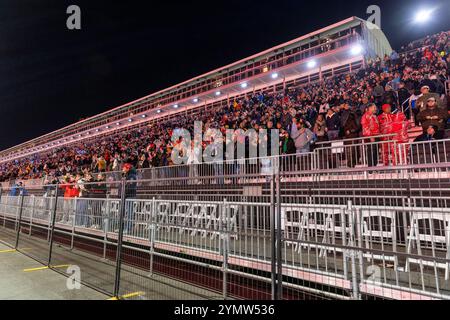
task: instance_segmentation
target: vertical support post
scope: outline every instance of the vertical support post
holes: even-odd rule
[[[48,206],[46,204],[46,209],[47,207],[49,212],[48,221],[47,238],[47,242],[51,241],[50,240],[51,220],[52,222],[52,210],[54,202],[55,197],[51,197],[50,200],[50,202]],[[55,196],[56,195],[58,191],[56,188],[55,192]]]
[[[357,271],[356,264],[356,254],[355,249],[350,249],[351,261],[351,267],[352,277],[351,281],[352,285],[352,298],[359,301],[359,284]],[[350,221],[350,246],[354,248],[356,247],[356,241],[357,229],[358,227],[356,221],[356,216],[352,206],[352,202],[353,201],[349,200],[347,205],[347,209],[349,213]]]
[[[276,241],[275,218],[275,180],[273,174],[270,181],[270,199],[271,203],[270,210],[270,230],[271,252],[271,296],[272,300],[277,300],[276,290],[277,292],[276,281],[276,275],[277,271],[276,266]]]
[[[24,198],[23,189],[22,191],[21,189],[19,198],[20,200],[20,204],[18,220],[17,228],[16,233],[15,249],[17,249],[18,248],[20,232],[22,220],[23,206]]]
[[[280,175],[278,170],[276,176],[276,190],[275,188],[276,196],[276,202],[277,206],[276,215],[276,250],[277,272],[277,300],[282,300],[282,285],[283,281],[282,258],[282,229],[281,204],[280,181]]]
[[[107,238],[109,228],[110,220],[110,202],[109,195],[107,195],[106,198],[105,217],[103,221],[104,237],[103,255],[103,259],[106,259],[107,241],[108,236]]]
[[[156,228],[157,218],[157,214],[155,197],[153,197],[152,200],[152,209],[150,221],[150,274],[149,274],[151,278],[153,275],[154,252],[154,247]]]
[[[58,195],[58,184],[57,186],[56,184],[55,189],[54,206],[53,206],[51,222],[51,226],[49,238],[49,249],[48,262],[47,266],[50,266],[51,262],[53,245],[53,240],[54,230],[55,226],[57,209]]]
[[[32,234],[33,219],[35,212],[36,200],[36,198],[33,194],[32,196],[32,211],[30,215],[30,221],[29,230],[29,234],[27,235],[31,236]]]
[[[4,204],[3,203],[2,199],[3,193],[3,188],[1,184],[0,185],[0,205]],[[5,211],[2,215],[3,219],[3,227],[5,227],[6,213],[6,209]]]
[[[76,223],[77,213],[77,198],[74,198],[73,218],[72,221],[71,239],[71,243],[70,250],[73,250],[74,246],[74,236]],[[82,213],[78,213],[80,214],[84,214],[83,211]]]
[[[229,230],[230,232],[229,223],[229,212],[226,197],[223,201],[222,216],[222,224],[221,228],[222,232],[223,259],[223,299],[226,300],[228,292],[227,288],[228,286],[228,262],[229,240]]]
[[[120,205],[119,226],[119,230],[117,246],[116,259],[115,283],[114,288],[114,292],[113,296],[118,298],[119,294],[120,282],[121,264],[122,252],[122,246],[124,227],[124,218],[126,211],[126,178],[124,177],[121,182],[121,198]]]

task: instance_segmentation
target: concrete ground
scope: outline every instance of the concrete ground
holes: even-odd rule
[[[116,267],[114,261],[103,259],[96,255],[92,255],[75,249],[71,250],[56,243],[53,247],[52,266],[63,266],[56,271],[47,269],[27,272],[23,269],[42,268],[43,264],[36,261],[46,262],[48,258],[48,244],[46,240],[21,233],[19,244],[19,250],[26,253],[12,252],[10,247],[14,244],[16,235],[14,231],[0,227],[0,299],[52,299],[77,300],[106,299],[111,298],[114,287],[114,276]],[[173,300],[188,300],[221,299],[220,294],[203,289],[156,274],[149,276],[149,271],[144,271],[130,266],[122,265],[120,297],[126,299]],[[82,281],[110,295],[105,295],[85,286],[78,290],[68,290],[66,285],[68,278],[59,272],[66,272],[68,265],[76,266],[80,269]],[[26,255],[32,256],[35,260]]]
[[[19,252],[11,251],[11,248],[0,243],[0,300],[105,300],[110,297],[83,285],[78,289],[70,290],[67,286],[67,282],[68,278],[61,274],[49,269],[45,269],[25,272],[24,269],[42,268],[43,265],[28,257]]]

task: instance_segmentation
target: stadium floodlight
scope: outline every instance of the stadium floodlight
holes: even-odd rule
[[[307,67],[310,68],[314,68],[317,64],[318,63],[314,60],[310,60],[307,64]]]
[[[120,124],[120,122],[118,122],[117,121],[116,126],[119,126]]]
[[[145,118],[146,118],[146,115],[144,114],[140,117]]]
[[[248,87],[248,86],[247,82],[245,82],[241,84],[241,88],[244,89]]]
[[[176,104],[172,107],[176,109],[180,106],[177,104]]]
[[[161,109],[159,109],[155,112],[160,113],[161,113]]]
[[[96,129],[96,132],[99,132],[99,129]]]
[[[272,79],[274,79],[278,78],[278,73],[273,73],[271,76]]]
[[[198,103],[199,101],[199,99],[198,98],[194,98],[193,101],[194,103]]]
[[[221,94],[220,90],[219,92],[218,90],[215,94],[216,96],[220,96]]]
[[[107,129],[109,129],[109,126],[104,127]]]
[[[131,117],[129,120],[128,118],[128,122],[132,122],[132,121]]]
[[[431,13],[434,11],[432,10],[421,10],[416,14],[415,18],[415,22],[418,23],[424,23],[431,19]]]
[[[351,54],[354,55],[358,55],[362,53],[363,51],[363,47],[359,44],[355,45],[351,48]]]

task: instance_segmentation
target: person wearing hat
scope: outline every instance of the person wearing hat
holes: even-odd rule
[[[421,94],[417,100],[416,103],[416,107],[419,111],[420,112],[426,109],[427,107],[427,102],[429,98],[434,98],[437,103],[437,107],[443,110],[445,106],[443,104],[438,94],[430,92],[430,87],[427,85],[425,85],[421,87]]]
[[[421,123],[424,134],[428,130],[429,126],[434,126],[438,128],[436,134],[439,139],[444,138],[445,132],[445,127],[448,117],[448,112],[443,109],[439,108],[435,97],[428,97],[427,102],[426,109],[422,111],[418,114],[418,121]]]

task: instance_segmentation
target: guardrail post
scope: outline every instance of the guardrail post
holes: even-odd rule
[[[103,259],[106,259],[107,244],[108,234],[110,222],[110,203],[109,194],[108,196],[107,194],[106,199],[105,216],[103,220],[104,237],[103,254]]]
[[[77,198],[74,198],[73,218],[72,221],[71,239],[71,243],[70,250],[73,250],[74,246],[74,236],[76,224],[77,212]],[[80,213],[83,214],[85,213]]]
[[[116,260],[115,282],[114,287],[114,291],[113,296],[118,298],[119,294],[120,282],[121,270],[122,248],[123,237],[124,229],[124,218],[126,211],[126,178],[122,178],[121,185],[121,195],[120,206],[119,225],[119,229],[117,245]]]
[[[50,240],[50,231],[52,216],[52,209],[54,202],[54,197],[52,197],[50,198],[50,202],[47,207],[47,205],[46,204],[46,208],[48,207],[48,211],[50,212],[48,216],[48,220],[47,237],[47,242],[51,241]],[[58,191],[56,188],[55,192],[55,196],[58,192]]]
[[[36,199],[35,195],[32,195],[32,211],[30,215],[30,218],[29,233],[30,238],[32,234],[33,218],[33,217],[35,213]]]
[[[229,212],[226,197],[223,201],[222,216],[222,226],[221,228],[222,232],[221,236],[222,240],[223,254],[223,299],[226,300],[228,293],[228,263],[229,241],[229,230],[230,232],[229,223],[230,219],[229,218]]]
[[[19,214],[18,218],[16,235],[15,248],[16,249],[18,248],[20,231],[21,227],[22,219],[23,207],[24,197],[23,190],[21,190],[20,193],[19,200],[20,198],[19,204],[20,202]]]
[[[53,242],[53,238],[55,225],[56,219],[57,210],[58,196],[58,185],[56,185],[55,188],[55,194],[53,208],[52,212],[51,227],[49,242],[49,251],[48,262],[47,266],[50,266],[52,256]]]
[[[281,205],[280,181],[280,174],[278,171],[276,174],[276,181],[275,179],[276,186],[275,190],[276,194],[276,201],[277,205],[276,216],[276,246],[277,252],[276,256],[277,264],[277,300],[281,300],[283,295],[283,290],[282,286],[283,282],[282,257],[282,228]]]
[[[272,300],[277,300],[277,280],[276,276],[277,272],[276,263],[276,228],[275,223],[276,219],[275,200],[275,183],[274,174],[272,174],[270,178],[271,178],[270,183],[270,200],[271,204],[270,209],[270,231],[271,253],[271,296]]]
[[[157,214],[155,197],[153,197],[152,200],[152,209],[149,229],[150,227],[150,235],[149,233],[150,241],[150,272],[149,276],[152,277],[153,275],[153,270],[154,252],[154,248],[155,236],[157,225],[156,227],[157,219]]]
[[[358,300],[360,299],[359,288],[359,283],[357,270],[356,263],[356,253],[355,248],[357,244],[356,241],[356,237],[359,232],[357,232],[358,227],[355,213],[353,209],[352,202],[350,199],[347,204],[347,209],[349,214],[350,230],[350,241],[349,243],[352,248],[349,253],[351,262],[351,270],[352,276],[351,280],[352,290],[351,294],[353,299]]]

